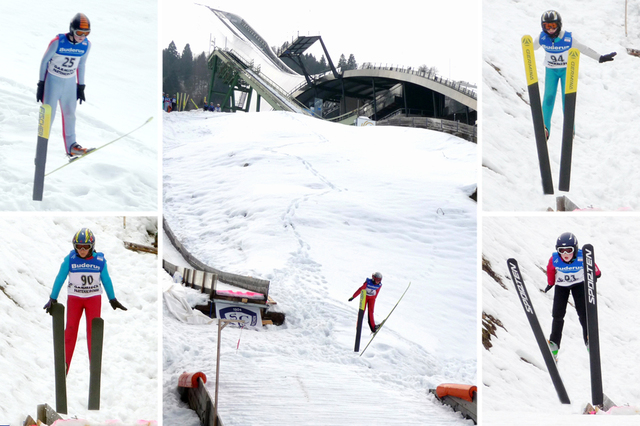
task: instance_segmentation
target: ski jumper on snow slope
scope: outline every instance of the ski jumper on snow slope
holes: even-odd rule
[[[551,119],[556,97],[558,82],[561,83],[562,102],[564,110],[566,70],[569,49],[576,48],[583,54],[599,61],[599,63],[612,61],[617,52],[601,55],[577,40],[572,33],[562,29],[562,20],[559,13],[552,9],[543,13],[541,20],[542,31],[539,36],[534,39],[534,50],[542,46],[545,51],[545,87],[542,105],[545,129],[547,140],[551,127]]]
[[[547,274],[548,284],[545,293],[555,286],[552,313],[553,318],[551,334],[549,340],[549,345],[555,357],[560,347],[564,322],[569,295],[572,294],[575,306],[583,332],[584,343],[588,346],[588,333],[586,313],[586,306],[584,284],[584,270],[582,250],[578,249],[578,241],[574,234],[565,231],[557,240],[556,249],[549,260],[547,267]],[[595,266],[596,278],[601,277],[601,272],[596,264]]]
[[[375,302],[381,288],[382,273],[376,271],[371,278],[367,278],[363,284],[353,295],[349,300],[350,301],[359,296],[362,290],[366,290],[366,308],[368,311],[368,322],[372,333],[376,331],[380,327],[375,324],[374,313]]]
[[[83,14],[79,13],[74,16],[70,24],[69,33],[57,35],[50,43],[41,61],[36,97],[38,102],[51,106],[51,123],[53,123],[58,103],[60,104],[62,118],[63,136],[66,154],[71,157],[86,154],[88,150],[80,146],[76,140],[76,120],[75,113],[77,100],[86,101],[84,93],[85,85],[85,65],[91,46],[90,41],[86,38],[90,32],[90,20]]]
[[[101,296],[103,287],[107,294],[109,302],[114,310],[117,309],[128,310],[115,299],[112,281],[107,270],[107,263],[103,253],[94,251],[95,238],[91,230],[83,228],[71,238],[74,249],[67,255],[63,261],[54,283],[50,298],[44,308],[49,313],[52,305],[56,303],[63,284],[68,279],[67,319],[65,331],[65,353],[67,374],[72,359],[76,343],[80,320],[84,310],[86,321],[86,328],[89,357],[91,357],[91,322],[93,318],[99,318],[101,314]]]

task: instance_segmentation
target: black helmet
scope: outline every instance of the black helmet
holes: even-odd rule
[[[558,237],[556,244],[556,251],[559,251],[564,248],[573,248],[573,258],[576,258],[578,250],[578,241],[575,235],[569,232],[565,232]]]
[[[555,37],[559,35],[562,28],[562,19],[560,15],[557,11],[553,10],[548,10],[542,14],[541,19],[541,23],[542,31],[550,36]],[[554,23],[556,24],[556,28],[550,31],[547,29],[545,24],[552,24]]]
[[[77,13],[72,19],[70,23],[69,32],[75,35],[76,31],[83,31],[88,34],[91,30],[90,22],[87,16],[81,13]]]

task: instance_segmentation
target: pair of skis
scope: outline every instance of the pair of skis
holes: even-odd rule
[[[53,329],[54,362],[55,380],[56,410],[58,413],[67,414],[67,401],[66,378],[67,370],[65,356],[64,319],[65,306],[58,302],[50,307],[52,317]],[[102,318],[93,318],[91,325],[92,329],[90,367],[90,376],[88,406],[89,410],[100,410],[100,395],[101,375],[102,353],[104,329],[104,322]]]
[[[400,298],[396,303],[385,319],[380,323],[377,329],[373,334],[371,338],[365,347],[360,354],[361,357],[365,352],[378,333],[380,331],[387,320],[401,301],[411,285],[411,281],[408,286],[405,290]],[[356,343],[357,347],[359,347],[359,339]],[[363,303],[361,298],[361,307],[363,307]],[[364,313],[364,308],[360,311]]]
[[[40,108],[39,116],[38,135],[35,162],[35,170],[33,192],[32,200],[37,201],[42,201],[43,197],[44,182],[44,178],[61,169],[119,140],[129,135],[142,127],[151,121],[153,117],[148,118],[144,123],[127,133],[97,148],[91,149],[83,155],[71,157],[67,163],[45,174],[48,141],[51,127],[51,109],[50,105],[44,104]]]
[[[592,244],[585,244],[582,249],[585,278],[585,292],[590,363],[592,402],[593,406],[602,406],[604,401],[601,370],[597,308],[596,278],[595,271],[595,256]],[[542,353],[544,360],[561,403],[570,404],[569,398],[559,373],[557,366],[536,315],[523,280],[517,261],[511,257],[507,262],[511,277],[522,305],[539,347]]]
[[[533,48],[533,38],[526,34],[521,40],[531,109],[543,190],[544,194],[554,194],[554,190],[545,130],[535,59]],[[574,133],[577,90],[580,53],[578,49],[573,48],[568,51],[568,57],[565,86],[565,100],[560,169],[559,191],[569,191],[570,184],[573,141]]]

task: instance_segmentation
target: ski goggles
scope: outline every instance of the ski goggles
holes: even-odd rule
[[[73,32],[75,36],[85,36],[85,37],[89,35],[90,33],[90,31],[82,30],[74,30]]]
[[[558,28],[558,24],[554,22],[545,22],[547,23],[543,23],[543,28],[546,30],[555,30]]]
[[[91,249],[91,245],[83,244],[76,244],[75,247],[78,250],[87,250]]]
[[[572,247],[561,247],[556,251],[561,254],[571,254],[574,252],[574,248]]]

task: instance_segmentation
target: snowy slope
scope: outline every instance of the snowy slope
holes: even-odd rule
[[[484,425],[509,424],[517,417],[519,425],[582,425],[593,420],[581,415],[583,408],[591,399],[591,391],[588,354],[584,346],[581,327],[571,298],[567,310],[558,366],[572,404],[563,406],[559,401],[508,272],[506,261],[510,257],[517,259],[534,308],[546,337],[551,331],[553,289],[548,293],[540,292],[546,285],[546,265],[555,247],[556,238],[563,232],[574,232],[581,246],[590,242],[595,248],[595,260],[603,275],[597,282],[599,329],[604,392],[618,405],[640,406],[640,392],[635,384],[640,380],[640,373],[637,367],[637,354],[640,350],[638,335],[639,316],[637,307],[640,291],[637,286],[636,255],[640,217],[617,217],[483,217],[483,254],[502,281],[503,286],[483,272],[482,306],[484,312],[498,319],[502,325],[491,339],[491,350],[482,350],[482,383]],[[600,416],[597,424],[638,424],[638,417]]]
[[[85,326],[82,318],[75,351],[67,379],[68,413],[95,422],[118,419],[129,425],[140,419],[156,420],[159,408],[157,398],[158,381],[157,372],[158,339],[157,296],[157,255],[137,253],[124,248],[123,240],[149,245],[150,241],[147,231],[156,229],[157,218],[126,217],[126,229],[122,217],[98,218],[30,217],[0,220],[0,307],[0,424],[20,425],[28,415],[36,416],[36,405],[46,403],[55,407],[51,318],[42,308],[48,299],[62,260],[72,250],[71,237],[82,227],[90,227],[96,236],[96,249],[105,254],[116,297],[128,310],[112,310],[103,293],[102,316],[105,321],[105,329],[100,411],[87,411],[89,372]],[[66,285],[57,300],[66,305]]]
[[[222,270],[271,280],[270,294],[287,317],[284,326],[240,331],[231,327],[223,330],[220,407],[224,424],[370,424],[383,421],[422,425],[428,417],[435,424],[465,424],[469,422],[427,397],[427,390],[443,382],[476,383],[476,204],[467,197],[476,187],[476,145],[449,135],[425,130],[386,127],[368,128],[347,127],[289,113],[219,114],[197,112],[164,114],[164,216],[181,243],[200,260]],[[164,312],[164,423],[186,414],[175,393],[178,374],[199,369],[210,376],[209,388],[213,393],[215,326],[186,326]],[[358,306],[346,300],[375,269],[384,273],[383,287],[376,305],[376,317],[379,322],[391,309],[411,280],[412,287],[363,358],[352,352]],[[163,281],[166,289],[170,282],[168,275]],[[364,331],[363,345],[370,332]]]
[[[555,8],[563,17],[563,28],[573,33],[577,39],[601,54],[618,52],[614,61],[601,64],[582,54],[580,61],[571,189],[567,196],[581,208],[592,207],[608,210],[640,207],[640,182],[637,166],[638,149],[637,136],[640,132],[640,122],[634,119],[640,112],[640,99],[637,95],[639,58],[626,54],[626,47],[640,47],[640,3],[629,1],[628,38],[624,35],[624,1],[601,2],[593,0],[582,1],[572,0],[543,3],[535,0],[511,1],[483,0],[482,72],[483,76],[482,108],[483,126],[482,149],[483,209],[487,211],[542,211],[555,206],[555,196],[543,195],[524,69],[520,39],[525,33],[534,36],[540,33],[540,17],[545,10]],[[557,196],[563,115],[559,91],[552,119],[551,135],[548,143],[553,179]],[[544,90],[544,51],[540,48],[536,53],[537,68],[542,94]]]
[[[0,193],[0,210],[129,211],[151,211],[157,209],[157,151],[158,119],[154,120],[135,133],[75,164],[53,174],[45,179],[44,201],[32,202],[32,191],[39,105],[36,101],[36,87],[41,59],[51,40],[58,34],[67,32],[71,18],[80,10],[88,16],[92,25],[91,41],[92,48],[87,61],[85,102],[76,106],[78,143],[86,147],[96,147],[115,139],[139,126],[159,111],[157,30],[158,22],[156,1],[129,2],[122,0],[89,3],[73,0],[52,7],[50,2],[38,0],[30,2],[2,2],[3,30],[14,37],[14,41],[3,43],[0,47],[3,65],[0,75]],[[47,173],[66,163],[63,139],[61,114],[58,108],[48,144]]]

